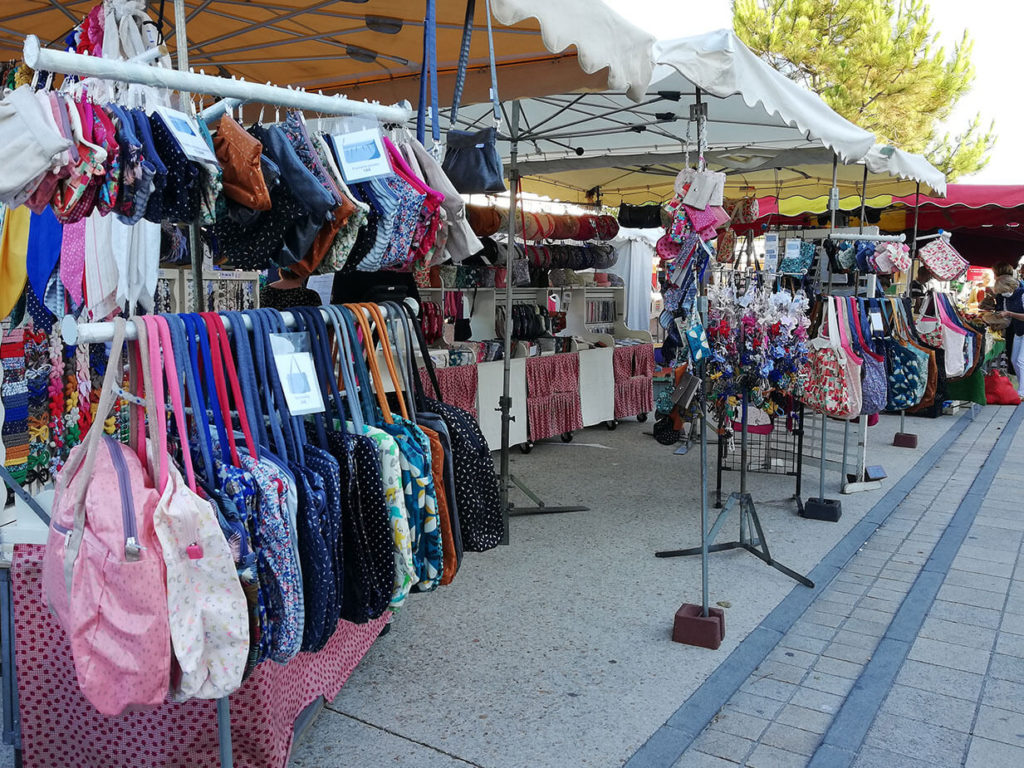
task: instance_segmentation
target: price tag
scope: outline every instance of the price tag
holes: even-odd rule
[[[159,115],[186,156],[191,160],[219,165],[215,154],[200,133],[197,123],[191,116],[183,112],[159,105],[154,111]]]
[[[270,338],[273,357],[288,408],[292,415],[303,415],[323,412],[325,409],[315,365],[312,357],[309,336],[306,332],[294,333],[270,334]]]
[[[877,309],[872,309],[869,313],[869,319],[872,335],[876,336],[880,336],[884,335],[884,322],[881,312]]]

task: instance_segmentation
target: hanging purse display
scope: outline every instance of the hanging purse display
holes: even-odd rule
[[[495,125],[479,131],[462,131],[455,128],[467,71],[475,8],[475,0],[468,0],[451,115],[450,127],[447,134],[447,147],[442,167],[457,190],[464,194],[505,192],[503,165],[496,144],[497,126],[500,122],[500,106],[498,97],[497,78],[489,0],[485,0],[491,80],[491,95]]]
[[[918,253],[919,258],[930,271],[940,280],[946,281],[953,280],[964,274],[969,264],[944,237],[938,237],[920,249]]]

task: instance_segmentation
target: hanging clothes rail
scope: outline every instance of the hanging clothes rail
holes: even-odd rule
[[[385,122],[406,123],[414,116],[410,107],[400,105],[392,106],[362,101],[353,101],[342,95],[330,96],[277,86],[170,69],[123,61],[117,61],[50,49],[42,47],[38,37],[29,34],[24,43],[23,57],[26,65],[33,69],[132,83],[214,96],[302,109],[327,114],[371,117]]]
[[[827,239],[838,240],[853,242],[859,241],[874,242],[897,242],[901,243],[906,242],[906,236],[902,233],[898,235],[883,235],[861,234],[831,234],[827,235]]]
[[[92,322],[80,323],[70,315],[66,315],[61,324],[61,332],[64,343],[70,346],[78,344],[104,343],[112,341],[115,327],[114,322]],[[137,326],[132,319],[127,319],[126,323],[125,336],[126,340],[136,340],[138,336]],[[287,327],[295,327],[296,323],[294,313],[282,310],[281,314]],[[224,317],[222,320],[227,330],[233,331],[229,318]],[[247,317],[242,316],[247,330],[252,330],[251,320]],[[384,318],[388,317],[388,308],[380,305],[379,310]],[[405,300],[412,303],[411,299]],[[326,318],[326,312],[322,312]]]

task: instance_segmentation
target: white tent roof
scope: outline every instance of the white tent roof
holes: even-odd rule
[[[731,31],[724,30],[655,45],[656,65],[652,81],[639,104],[633,104],[621,90],[601,93],[569,93],[520,101],[522,112],[519,137],[519,161],[533,173],[563,172],[593,164],[616,165],[619,158],[679,154],[684,150],[691,105],[695,103],[698,89],[708,107],[707,138],[711,149],[761,148],[782,149],[817,147],[834,151],[844,163],[863,159],[874,143],[874,137],[833,112],[820,98],[778,73],[748,50]],[[460,127],[485,124],[489,117],[485,105],[461,110]],[[697,138],[692,123],[689,131],[691,146]]]
[[[683,152],[619,156],[610,161],[597,157],[585,157],[547,163],[521,163],[524,189],[532,193],[568,201],[583,202],[589,190],[600,188],[602,200],[609,204],[624,202],[635,204],[664,199],[672,195],[674,178],[687,161]],[[705,158],[710,169],[727,173],[726,195],[731,198],[742,196],[751,188],[760,196],[768,195],[787,201],[787,211],[820,212],[827,209],[827,200],[832,184],[833,158],[831,150],[820,147],[780,150],[756,148],[709,151]],[[843,209],[857,208],[864,190],[864,169],[868,170],[866,192],[870,199],[914,194],[918,180],[923,194],[941,196],[945,194],[945,177],[922,157],[876,144],[862,162],[837,166],[837,184]]]

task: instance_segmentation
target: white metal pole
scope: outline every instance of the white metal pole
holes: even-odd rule
[[[350,100],[342,95],[325,95],[311,93],[301,90],[145,65],[137,63],[112,60],[43,48],[38,37],[30,34],[25,40],[23,57],[26,65],[34,69],[93,77],[187,92],[295,108],[326,114],[368,116],[385,122],[404,123],[413,118],[413,111],[408,106],[390,106],[372,102]]]

